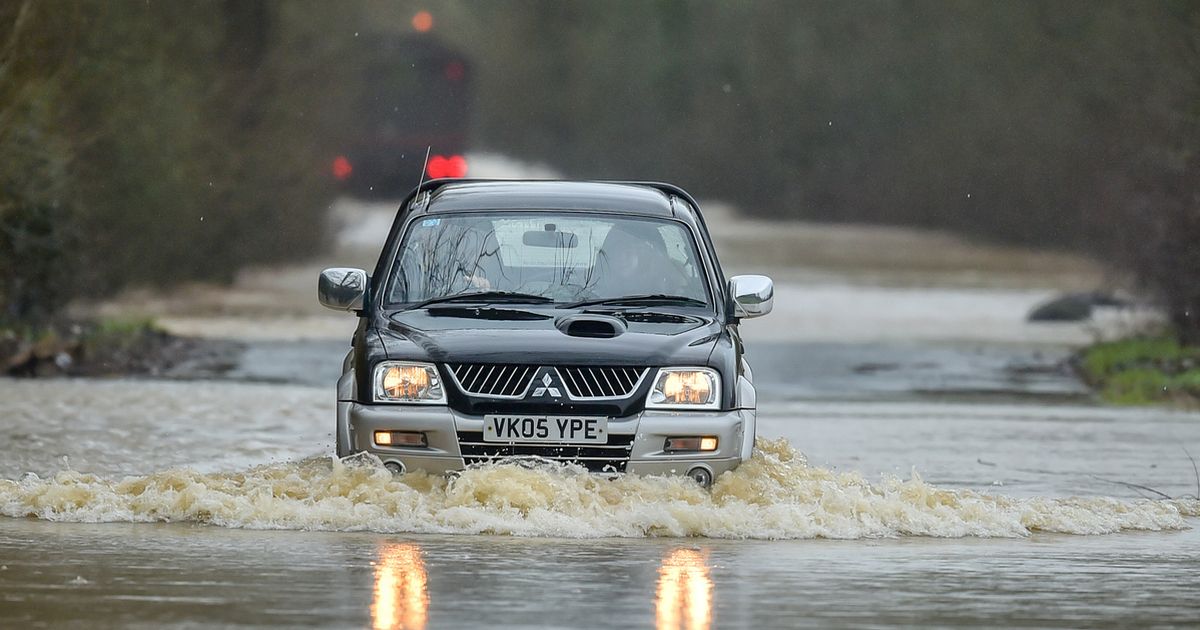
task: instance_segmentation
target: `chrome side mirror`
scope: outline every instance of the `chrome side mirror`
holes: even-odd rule
[[[340,311],[350,311],[361,310],[364,305],[368,281],[368,277],[365,271],[355,268],[328,268],[321,272],[318,284],[318,299],[323,306]]]
[[[770,312],[773,307],[773,282],[769,277],[761,275],[739,275],[731,278],[729,282],[729,290],[734,302],[734,315],[739,318],[752,318],[761,316]]]

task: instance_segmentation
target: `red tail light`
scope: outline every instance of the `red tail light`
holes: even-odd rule
[[[433,179],[436,179],[446,177],[446,158],[440,155],[436,155],[429,158],[426,171],[428,176]]]
[[[446,177],[459,178],[465,177],[468,170],[467,163],[464,157],[460,155],[453,155],[446,160]]]
[[[340,181],[344,181],[350,176],[353,171],[350,161],[344,156],[339,155],[333,160],[332,167],[332,173],[335,178]]]
[[[421,10],[414,15],[411,21],[414,30],[423,33],[430,31],[433,26],[433,17],[429,11]]]
[[[466,176],[468,170],[467,163],[464,157],[460,155],[453,155],[448,158],[440,155],[430,157],[427,167],[426,173],[431,179],[446,178],[461,178]]]

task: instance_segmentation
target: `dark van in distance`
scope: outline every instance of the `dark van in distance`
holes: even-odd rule
[[[347,112],[343,121],[344,139],[330,163],[330,172],[341,188],[352,195],[368,198],[396,198],[417,183],[425,168],[425,179],[465,177],[469,171],[465,155],[468,145],[472,72],[470,61],[464,53],[449,46],[430,33],[410,34],[364,34],[358,39],[363,80],[353,111]]]

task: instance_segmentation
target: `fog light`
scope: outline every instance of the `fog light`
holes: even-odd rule
[[[701,486],[707,488],[711,486],[712,480],[712,473],[708,469],[701,467],[696,467],[691,469],[687,472],[687,476],[692,479]]]
[[[420,432],[387,431],[374,431],[374,441],[376,445],[383,446],[418,447],[424,447],[428,445],[425,433]]]
[[[692,437],[672,437],[665,440],[664,451],[669,452],[699,452],[716,451],[718,444],[718,438],[711,436],[696,436]]]

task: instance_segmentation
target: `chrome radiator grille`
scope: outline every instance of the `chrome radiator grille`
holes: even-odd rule
[[[649,368],[619,367],[558,367],[558,372],[570,396],[575,399],[626,398],[634,393]]]
[[[556,371],[569,399],[576,400],[624,399],[635,393],[648,372],[650,368],[638,367],[549,367],[545,369]],[[446,364],[462,391],[470,395],[497,398],[521,399],[528,390],[529,385],[542,368],[534,365],[476,364],[460,364]]]
[[[494,397],[518,398],[524,394],[531,379],[537,371],[537,366],[482,364],[449,364],[448,366],[463,391],[469,394]]]

